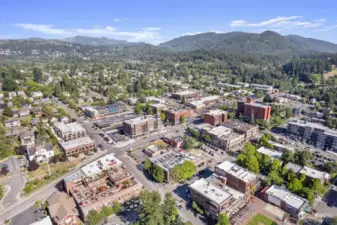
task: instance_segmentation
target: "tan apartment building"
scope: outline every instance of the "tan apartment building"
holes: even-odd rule
[[[84,137],[86,133],[86,131],[79,123],[75,122],[71,123],[67,123],[69,124],[63,123],[56,123],[54,126],[54,130],[55,132],[62,140],[67,141],[79,138]]]
[[[182,100],[187,100],[195,98],[199,98],[201,97],[201,93],[199,91],[189,90],[185,90],[187,91],[182,91],[174,93],[173,92],[171,96],[173,99]]]
[[[161,129],[162,124],[160,118],[153,116],[149,116],[145,117],[139,117],[134,119],[128,120],[123,122],[123,132],[127,135],[132,138],[136,138],[150,134],[154,132],[156,132]]]
[[[243,134],[245,138],[245,141],[258,137],[259,131],[259,130],[258,126],[249,124],[241,121],[235,120],[226,120],[222,125],[231,129],[236,132],[240,134]]]

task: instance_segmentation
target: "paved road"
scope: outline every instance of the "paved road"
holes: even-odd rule
[[[9,179],[5,179],[1,184],[9,186],[10,190],[9,191],[6,195],[1,201],[2,208],[3,207],[7,207],[16,202],[17,202],[23,188],[25,184],[26,180],[21,171],[20,163],[20,159],[12,157],[10,157],[10,158],[3,162],[1,163],[4,163],[8,165],[9,169],[10,177]]]

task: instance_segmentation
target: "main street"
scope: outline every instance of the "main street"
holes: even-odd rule
[[[168,190],[153,183],[146,178],[141,171],[138,170],[135,163],[128,157],[125,154],[128,150],[141,147],[163,136],[163,133],[158,133],[136,141],[125,147],[118,148],[109,144],[99,135],[100,131],[94,129],[92,121],[82,119],[71,109],[66,105],[56,99],[55,102],[69,113],[71,117],[77,120],[86,130],[88,135],[95,141],[97,145],[102,144],[104,151],[100,151],[79,164],[70,172],[64,175],[33,193],[29,196],[18,201],[1,211],[0,219],[0,223],[15,216],[31,207],[37,200],[46,200],[51,194],[57,190],[56,185],[71,173],[79,169],[83,166],[107,154],[113,153],[123,162],[125,166],[147,189],[159,191],[162,196],[163,197]],[[183,208],[179,210],[180,214],[184,221],[190,221],[194,224],[198,225],[203,223],[189,210]],[[177,132],[181,133],[185,129],[184,125],[179,127],[167,127],[164,135]],[[178,200],[179,196],[175,195]]]

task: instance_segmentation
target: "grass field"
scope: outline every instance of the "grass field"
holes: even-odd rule
[[[40,165],[40,166],[37,170],[30,172],[28,172],[28,176],[29,180],[39,179],[49,174],[48,171],[48,165],[46,164],[42,164],[44,165]],[[76,161],[72,161],[74,162],[60,162],[56,164],[50,164],[50,172],[52,173],[56,173],[56,171],[61,170],[67,170],[73,167],[80,162]]]
[[[277,223],[276,223],[267,217],[259,213],[257,214],[253,217],[253,219],[247,224],[250,225],[277,225]]]
[[[336,66],[333,65],[332,67],[332,71],[328,72],[329,73],[324,73],[324,77],[326,78],[335,76],[336,74],[337,76],[337,70]]]

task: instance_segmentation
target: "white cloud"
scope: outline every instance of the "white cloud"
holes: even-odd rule
[[[115,20],[113,21],[117,23],[120,22],[120,19],[116,18],[112,19]]]
[[[142,30],[147,31],[158,31],[162,29],[158,27],[144,27],[146,28],[142,28]]]
[[[326,19],[324,18],[311,21],[303,21],[301,16],[296,16],[282,17],[280,16],[278,17],[256,23],[251,23],[247,21],[243,20],[232,20],[230,26],[233,27],[263,27],[267,28],[271,27],[290,28],[295,28],[293,27],[302,28],[312,28],[319,27],[323,26],[326,21]]]
[[[201,33],[205,33],[203,32],[187,32],[183,33],[184,36],[189,35],[196,35]]]
[[[78,35],[84,35],[95,37],[100,37],[104,36],[104,37],[120,39],[126,40],[132,42],[146,42],[154,44],[158,44],[164,40],[159,32],[160,28],[142,28],[138,30],[134,31],[120,31],[113,27],[109,26],[104,27],[94,26],[91,28],[72,28],[66,29],[56,28],[52,25],[38,24],[30,24],[32,23],[24,24],[20,23],[14,25],[24,29],[41,33],[53,37],[66,37]]]

